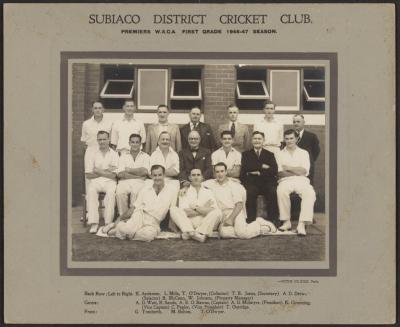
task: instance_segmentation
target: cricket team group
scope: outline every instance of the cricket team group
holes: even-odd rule
[[[135,102],[129,99],[124,102],[122,119],[111,122],[103,116],[104,108],[100,100],[92,103],[93,116],[83,123],[81,140],[85,146],[85,167],[87,218],[91,233],[100,233],[121,239],[152,241],[159,235],[161,222],[169,215],[169,228],[180,233],[182,239],[203,242],[217,231],[221,238],[234,238],[247,239],[262,235],[291,230],[291,193],[297,193],[301,199],[301,209],[296,231],[298,235],[306,236],[306,225],[312,224],[316,195],[312,185],[315,163],[320,151],[317,135],[303,129],[306,122],[301,114],[293,115],[293,129],[284,130],[283,125],[274,119],[275,106],[273,102],[267,100],[264,105],[264,119],[255,123],[251,134],[247,125],[238,122],[239,108],[231,104],[227,109],[227,122],[219,126],[216,140],[209,125],[201,122],[201,108],[193,107],[189,113],[189,122],[181,127],[168,122],[169,108],[165,105],[159,105],[157,111],[157,122],[148,126],[146,131],[144,123],[133,116],[136,110]],[[257,217],[257,198],[260,194],[265,197],[266,211],[265,217]],[[104,193],[104,226],[99,228],[99,193]],[[115,204],[118,210],[118,216],[115,220]]]

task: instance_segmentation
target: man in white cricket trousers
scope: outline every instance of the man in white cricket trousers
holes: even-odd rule
[[[314,204],[316,199],[316,195],[308,177],[310,166],[310,161],[308,152],[302,149],[297,146],[298,134],[295,130],[291,129],[284,132],[284,140],[286,145],[284,149],[275,155],[278,167],[278,179],[277,196],[280,215],[280,220],[284,222],[279,229],[284,231],[291,229],[290,212],[291,207],[290,194],[294,192],[298,194],[302,200],[299,221],[297,228],[298,235],[306,235],[305,225],[312,223],[314,211]]]
[[[150,170],[150,156],[146,153],[140,150],[141,146],[141,136],[138,134],[131,134],[129,138],[129,144],[131,148],[130,153],[122,153],[119,159],[117,174],[119,179],[116,191],[116,200],[119,214],[125,213],[128,209],[128,197],[130,194],[130,204],[133,205],[139,192],[144,186],[145,182]]]
[[[189,188],[183,194],[179,196],[179,207],[173,207],[170,211],[171,218],[182,232],[182,239],[187,240],[190,238],[200,242],[204,242],[207,236],[211,236],[214,230],[216,230],[222,218],[222,213],[217,205],[212,191],[205,188],[202,185],[203,178],[201,170],[197,168],[193,168],[190,172],[189,178],[191,182]]]
[[[242,194],[243,192],[243,186],[240,184],[231,180],[227,176],[227,167],[225,163],[221,162],[216,164],[214,168],[216,179],[206,184],[213,192],[218,206],[222,212],[222,221],[219,228],[219,233],[222,238],[232,238],[249,239],[257,236],[276,232],[276,227],[270,222],[258,216],[255,221],[254,221],[249,224],[246,223],[246,216],[243,209],[244,205]]]
[[[98,197],[100,192],[105,192],[104,203],[105,208],[104,213],[104,219],[106,224],[111,223],[114,217],[114,216],[116,181],[116,173],[119,158],[117,153],[110,148],[109,143],[109,133],[105,131],[99,131],[97,135],[97,140],[100,147],[92,153],[88,160],[88,164],[85,170],[86,177],[91,180],[87,194],[88,222],[91,226],[90,233],[96,233],[98,228],[99,220],[99,209],[98,211],[99,202]]]
[[[92,104],[92,110],[93,116],[89,119],[84,122],[82,126],[82,130],[81,139],[85,146],[84,164],[85,170],[86,168],[90,157],[92,152],[98,150],[97,133],[100,131],[105,131],[110,133],[111,131],[112,122],[104,117],[104,108],[102,102],[98,101],[94,101]],[[90,179],[85,178],[85,192],[87,192],[89,187]]]
[[[103,233],[106,233],[110,236],[115,236],[121,239],[129,239],[141,241],[151,241],[155,239],[160,231],[160,223],[166,216],[170,208],[174,205],[177,195],[173,187],[166,184],[164,179],[165,173],[165,168],[160,165],[155,165],[151,167],[151,176],[153,181],[152,185],[146,185],[140,192],[137,199],[132,207],[118,218],[116,223],[111,223],[103,228]]]

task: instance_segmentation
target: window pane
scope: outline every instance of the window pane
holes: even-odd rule
[[[315,68],[305,68],[304,71],[304,78],[305,80],[310,79],[315,79],[324,80],[325,78],[325,71],[324,67],[317,67]]]
[[[132,65],[105,65],[104,68],[104,79],[105,81],[111,79],[123,79],[130,80],[134,79],[134,69]]]
[[[263,86],[261,82],[238,82],[238,84],[239,90],[241,95],[265,95],[265,92]]]
[[[109,81],[108,85],[104,92],[104,94],[125,94],[129,95],[131,91],[133,84],[133,82],[119,81]]]
[[[171,78],[174,79],[201,79],[201,68],[192,68],[181,67],[177,68],[173,68],[171,72]]]
[[[156,109],[159,104],[167,104],[167,69],[139,69],[138,102],[138,107],[144,109]]]
[[[300,104],[300,95],[299,74],[298,70],[275,70],[271,71],[270,80],[270,91],[271,99],[275,104],[277,110],[299,110]]]
[[[325,83],[323,82],[317,82],[313,81],[309,82],[305,81],[304,84],[304,85],[309,97],[314,98],[323,98],[325,95]]]
[[[179,81],[175,80],[174,83],[174,90],[173,95],[176,96],[199,96],[199,82],[195,81]]]

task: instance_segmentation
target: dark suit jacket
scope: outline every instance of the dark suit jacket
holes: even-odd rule
[[[212,152],[216,149],[216,145],[215,141],[211,127],[207,124],[200,122],[196,129],[199,133],[201,137],[201,141],[200,146],[204,148],[208,149]],[[188,136],[191,130],[190,127],[190,123],[187,124],[180,128],[181,139],[182,149],[190,148],[189,147],[188,140]]]
[[[192,153],[189,149],[184,149],[179,152],[180,168],[179,180],[182,181],[186,180],[187,182],[190,174],[191,169],[195,168],[199,168],[202,172],[204,180],[213,178],[213,170],[211,162],[211,154],[210,150],[200,147],[199,148],[195,158]]]
[[[317,137],[314,133],[304,130],[302,138],[298,141],[297,145],[301,148],[307,150],[310,156],[310,161],[312,165],[316,159],[317,159],[320,152],[319,141]]]
[[[242,153],[241,168],[240,179],[243,185],[252,184],[276,184],[277,180],[277,165],[274,154],[267,150],[263,149],[262,148],[259,159],[253,148]],[[247,173],[253,171],[259,171],[262,175],[252,175]],[[262,164],[266,164],[271,167],[267,169],[261,169]]]

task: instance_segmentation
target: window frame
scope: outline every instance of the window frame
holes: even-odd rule
[[[304,79],[303,84],[303,90],[306,96],[305,100],[308,102],[326,102],[326,97],[312,97],[309,95],[305,85],[304,86],[305,82],[317,82],[326,84],[324,80],[315,80]]]
[[[280,106],[275,104],[275,109],[276,111],[287,112],[301,112],[303,111],[301,107],[301,74],[302,68],[298,67],[300,68],[294,69],[270,69],[268,73],[269,73],[269,78],[270,98],[272,102],[274,102],[273,97],[273,89],[272,76],[274,72],[296,72],[297,74],[297,79],[296,77],[297,83],[297,105],[295,106]]]
[[[151,112],[152,110],[156,110],[158,106],[160,103],[156,105],[141,105],[140,100],[140,86],[141,72],[144,71],[163,71],[164,73],[165,89],[165,98],[163,104],[168,104],[169,99],[168,98],[168,89],[170,77],[170,71],[169,67],[163,68],[164,67],[156,68],[149,68],[137,67],[137,91],[136,96],[137,108],[138,110],[142,110],[146,112]]]
[[[100,93],[100,98],[103,99],[128,99],[133,97],[135,86],[135,80],[117,79],[107,79]],[[132,86],[129,94],[106,94],[105,92],[110,82],[132,82]]]
[[[202,100],[202,80],[200,79],[171,79],[171,83],[170,100]],[[198,95],[196,96],[174,96],[173,93],[174,93],[175,81],[182,82],[197,82],[198,84]]]
[[[236,85],[237,99],[242,99],[259,100],[263,100],[270,99],[270,92],[269,94],[266,84],[267,83],[263,80],[236,80]],[[241,95],[240,92],[239,83],[241,82],[243,82],[248,83],[246,82],[253,83],[261,83],[262,86],[265,93],[265,95]]]

